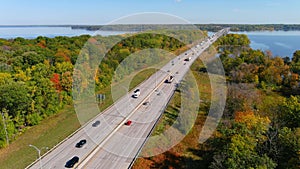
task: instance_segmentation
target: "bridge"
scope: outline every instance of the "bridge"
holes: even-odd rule
[[[229,27],[216,33],[210,37],[181,54],[177,56],[146,80],[137,87],[141,92],[138,98],[132,98],[132,92],[130,92],[116,101],[114,105],[105,110],[79,129],[50,151],[44,155],[41,159],[36,161],[27,167],[31,169],[40,168],[64,168],[66,164],[71,158],[75,156],[79,157],[79,161],[74,166],[74,168],[89,168],[93,169],[97,168],[110,169],[108,168],[120,169],[131,168],[135,160],[138,156],[155,126],[163,113],[169,101],[173,95],[177,86],[176,84],[182,80],[195,60],[220,37],[229,32]],[[79,148],[74,147],[82,139],[86,139],[86,144]],[[174,75],[174,80],[168,83],[164,83],[168,79],[170,75]],[[129,119],[132,123],[129,125],[124,125]]]

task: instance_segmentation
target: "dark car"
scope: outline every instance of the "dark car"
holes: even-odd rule
[[[100,123],[100,121],[99,120],[95,121],[92,125],[93,127],[97,127]]]
[[[125,124],[125,125],[129,125],[127,126],[131,125],[132,121],[130,120],[128,120]]]
[[[78,163],[79,159],[79,157],[75,156],[73,158],[68,161],[65,165],[65,167],[70,168],[74,167],[75,164]]]
[[[142,104],[145,106],[149,105],[150,102],[148,101],[146,101]]]
[[[76,145],[77,148],[81,148],[84,144],[86,144],[87,141],[84,139],[82,140],[80,140]]]

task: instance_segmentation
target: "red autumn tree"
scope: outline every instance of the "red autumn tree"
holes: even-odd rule
[[[61,92],[62,89],[60,81],[60,75],[56,73],[54,73],[51,79],[50,79],[53,83],[57,91],[57,92]]]

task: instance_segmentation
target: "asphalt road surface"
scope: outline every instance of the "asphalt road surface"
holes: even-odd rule
[[[79,156],[79,162],[73,167],[80,168],[91,168],[115,169],[128,168],[133,161],[146,140],[149,134],[163,112],[168,102],[172,96],[176,87],[176,83],[181,81],[191,65],[203,51],[207,49],[210,45],[222,35],[229,30],[222,30],[213,36],[173,59],[160,70],[138,86],[137,88],[141,90],[141,95],[137,98],[132,98],[132,92],[127,94],[119,99],[114,105],[104,111],[100,114],[92,121],[87,124],[66,140],[41,158],[41,161],[37,161],[28,167],[33,169],[42,167],[47,169],[54,168],[60,169],[65,167],[66,162],[75,156]],[[87,142],[82,148],[75,148],[76,143],[85,138]],[[170,83],[165,83],[165,80],[171,75],[175,75],[175,79]],[[132,121],[132,125],[123,125],[128,120]],[[93,126],[94,121],[100,121],[99,126]],[[185,59],[191,56],[191,60],[187,61]],[[148,102],[147,105],[142,103]]]

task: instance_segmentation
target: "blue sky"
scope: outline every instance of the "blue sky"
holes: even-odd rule
[[[105,24],[111,21],[124,16],[136,13],[147,12],[163,12],[181,17],[193,23],[291,23],[300,24],[300,0],[146,0],[60,0],[1,0],[0,7],[0,25],[20,25],[67,24]]]

